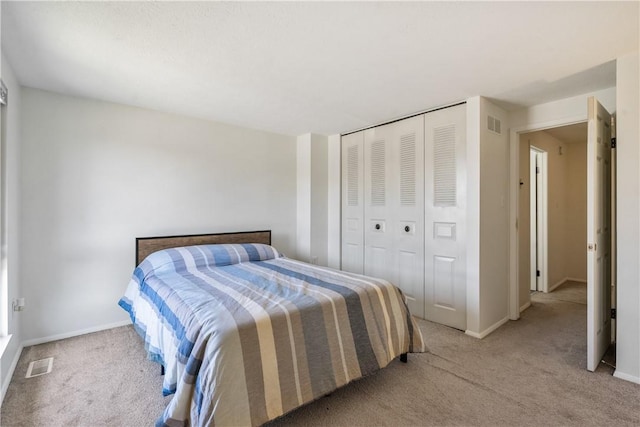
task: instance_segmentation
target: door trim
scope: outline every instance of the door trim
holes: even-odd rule
[[[532,280],[536,281],[536,290],[546,293],[549,291],[548,284],[548,155],[547,151],[534,146],[530,144],[530,153],[535,152],[539,155],[540,183],[536,182],[537,193],[534,197],[533,192],[530,193],[531,202],[535,196],[537,208],[535,216],[537,224],[535,233],[533,227],[533,213],[532,204],[530,206],[530,211],[532,214],[530,217],[531,255],[530,273]],[[534,266],[541,272],[538,278],[534,272]],[[536,256],[536,263],[534,263],[534,253]],[[534,188],[531,182],[530,188]],[[536,175],[536,181],[538,181],[538,176]]]

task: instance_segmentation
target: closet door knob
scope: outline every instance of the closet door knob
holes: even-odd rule
[[[380,224],[376,224],[375,227],[376,230],[380,230],[381,226]]]
[[[404,229],[405,232],[409,232],[410,231],[410,227],[409,226],[405,226]]]

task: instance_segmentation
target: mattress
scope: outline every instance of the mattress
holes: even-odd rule
[[[135,328],[144,340],[149,358],[160,363],[165,369],[163,394],[175,394],[156,425],[260,425],[353,381],[381,369],[403,353],[425,351],[424,339],[410,314],[400,289],[386,281],[309,264],[284,257],[273,246],[258,244],[192,246],[162,250],[149,255],[135,270],[119,305],[128,312]]]

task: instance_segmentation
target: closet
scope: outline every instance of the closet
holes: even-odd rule
[[[342,269],[348,271],[385,279],[397,285],[403,292],[413,315],[461,329],[466,329],[465,221],[466,175],[465,163],[466,137],[466,109],[464,104],[412,117],[347,135],[342,137]]]

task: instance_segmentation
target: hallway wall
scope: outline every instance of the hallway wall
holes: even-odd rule
[[[567,144],[566,150],[567,158],[566,185],[567,183],[566,201],[568,209],[566,220],[567,234],[566,249],[566,274],[571,280],[586,281],[587,263],[586,249],[587,243],[586,229],[587,225],[587,188],[586,184],[587,174],[587,144],[579,143]]]

